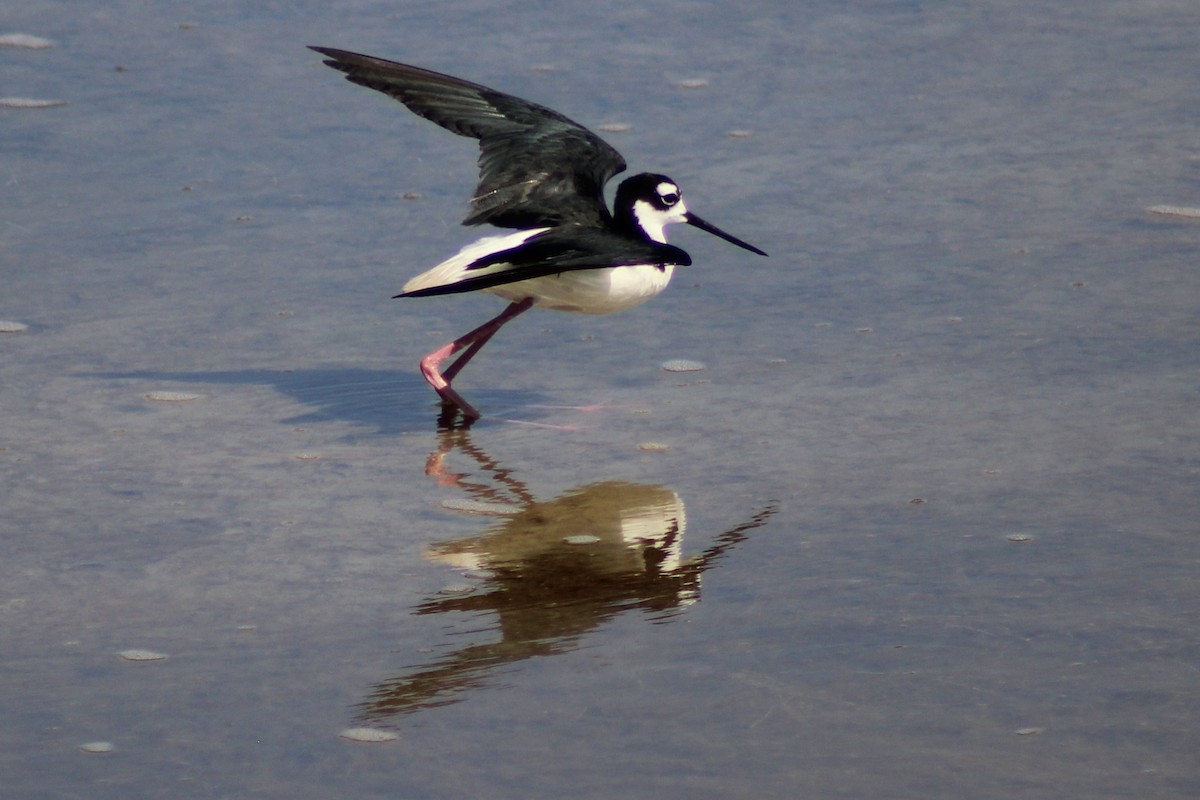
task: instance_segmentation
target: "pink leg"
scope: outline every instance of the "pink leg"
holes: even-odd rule
[[[450,382],[466,364],[495,334],[504,324],[532,307],[533,299],[527,298],[521,301],[512,303],[494,318],[463,336],[426,355],[420,362],[420,368],[426,380],[440,396],[444,404],[459,408],[468,419],[478,419],[481,415],[450,386]],[[465,348],[465,352],[443,372],[438,369],[441,363]]]
[[[440,372],[447,382],[451,382],[461,369],[474,357],[499,329],[501,325],[497,325],[476,340],[450,365]]]

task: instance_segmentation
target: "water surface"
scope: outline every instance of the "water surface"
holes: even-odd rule
[[[1184,1],[1113,3],[804,3],[500,4],[391,3],[26,5],[5,16],[7,30],[51,39],[53,49],[0,48],[6,96],[67,101],[45,108],[2,108],[5,154],[0,210],[0,317],[30,327],[0,336],[0,586],[0,772],[12,797],[994,797],[1196,797],[1197,791],[1198,298],[1197,219],[1148,213],[1151,205],[1200,206],[1195,140],[1196,5]],[[663,171],[679,181],[696,212],[773,254],[762,260],[690,229],[672,235],[696,260],[654,303],[607,319],[531,313],[507,327],[457,384],[488,416],[468,433],[439,433],[434,399],[414,368],[420,355],[496,313],[488,296],[391,301],[403,280],[453,252],[473,234],[457,225],[474,182],[474,147],[325,69],[304,44],[346,47],[458,74],[552,106],[605,134],[637,170]],[[396,741],[365,745],[338,735],[361,725],[398,733]],[[701,372],[663,372],[668,359],[701,361]],[[137,647],[168,658],[134,663],[116,654]]]

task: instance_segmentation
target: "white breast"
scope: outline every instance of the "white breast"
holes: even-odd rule
[[[538,306],[558,310],[592,314],[606,314],[639,305],[662,291],[670,281],[674,269],[673,265],[634,265],[605,268],[575,270],[500,285],[483,290],[511,301],[517,301],[532,297]],[[498,273],[511,269],[511,265],[502,262],[474,270],[466,269],[475,261],[490,254],[518,247],[531,237],[549,228],[538,228],[481,239],[465,247],[453,257],[408,281],[403,288],[406,292],[451,285],[468,278]]]
[[[669,284],[675,266],[634,265],[597,269],[575,270],[492,287],[486,291],[511,301],[533,297],[537,306],[556,310],[592,314],[606,314],[636,306],[659,294]]]

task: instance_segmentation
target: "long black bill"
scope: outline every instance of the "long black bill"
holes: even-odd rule
[[[725,232],[694,214],[689,211],[686,215],[686,220],[687,224],[697,227],[729,242],[739,247],[763,256],[768,256],[766,252]]]

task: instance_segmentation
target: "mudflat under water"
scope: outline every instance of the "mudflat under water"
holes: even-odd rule
[[[1193,798],[1200,792],[1198,717],[1200,226],[1195,94],[1200,8],[1186,0],[1147,2],[1059,3],[564,3],[32,4],[6,12],[0,50],[4,154],[0,198],[0,321],[0,433],[0,774],[9,797],[631,797]],[[452,253],[475,233],[457,226],[474,183],[474,147],[324,68],[307,43],[368,52],[463,76],[551,106],[604,133],[632,165],[678,179],[693,210],[772,254],[763,260],[689,229],[671,233],[696,261],[652,304],[609,318],[530,313],[504,330],[457,382],[488,417],[468,431],[444,431],[415,360],[498,310],[494,297],[389,300],[407,278]],[[663,371],[672,358],[702,362],[704,371]]]

